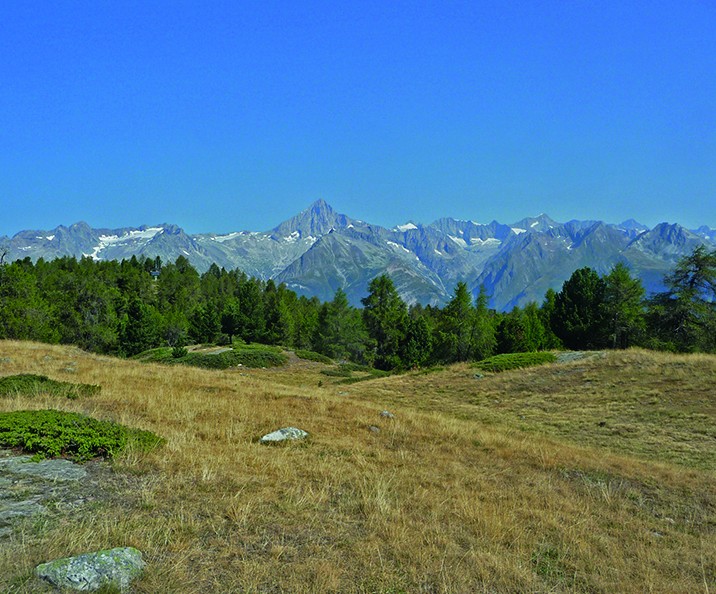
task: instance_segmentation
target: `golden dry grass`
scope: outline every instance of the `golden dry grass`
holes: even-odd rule
[[[131,545],[143,550],[149,568],[133,590],[138,593],[275,592],[489,593],[526,592],[716,592],[716,436],[714,432],[716,357],[667,355],[630,351],[477,379],[467,365],[427,374],[408,374],[347,385],[332,382],[319,373],[323,365],[303,362],[281,370],[214,371],[153,365],[90,355],[72,348],[0,341],[0,374],[40,373],[59,380],[101,384],[101,395],[75,401],[19,398],[0,400],[0,411],[49,407],[78,411],[156,432],[167,439],[166,447],[144,456],[128,453],[115,463],[118,497],[74,517],[54,516],[28,525],[0,550],[0,591],[23,593],[46,591],[30,577],[33,566],[48,559],[107,547]],[[282,447],[259,446],[257,436],[290,424],[311,432],[309,441]],[[378,416],[385,407],[396,414],[394,421]]]

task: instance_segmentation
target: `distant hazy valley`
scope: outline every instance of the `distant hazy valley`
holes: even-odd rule
[[[371,279],[382,273],[388,273],[406,302],[442,304],[449,300],[456,282],[463,280],[474,293],[483,283],[491,297],[491,306],[504,311],[533,300],[540,302],[548,288],[558,289],[575,269],[588,266],[603,274],[619,261],[627,263],[635,275],[639,276],[648,292],[660,290],[663,275],[673,269],[675,262],[701,244],[716,247],[716,230],[703,226],[691,231],[677,224],[662,223],[651,229],[633,220],[614,225],[599,221],[555,222],[545,214],[506,225],[496,221],[486,224],[443,217],[428,225],[410,222],[388,229],[338,213],[322,200],[267,232],[242,231],[225,234],[188,234],[174,224],[115,229],[95,229],[83,222],[46,231],[31,230],[0,238],[0,251],[7,262],[28,257],[33,261],[69,256],[108,260],[144,256],[170,262],[183,255],[201,272],[214,263],[227,269],[237,268],[249,275],[283,282],[295,292],[329,301],[340,286],[357,306]]]

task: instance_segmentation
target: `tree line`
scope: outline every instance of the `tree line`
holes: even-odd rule
[[[389,276],[383,274],[370,282],[361,308],[352,307],[341,288],[329,303],[298,295],[283,284],[252,278],[237,270],[226,270],[213,265],[202,275],[182,255],[172,264],[142,257],[113,262],[67,257],[34,263],[28,258],[0,266],[0,338],[36,340],[43,342],[73,344],[92,352],[130,356],[155,347],[202,343],[229,344],[237,340],[312,350],[338,360],[349,360],[387,370],[482,359],[497,353],[538,351],[558,348],[581,349],[624,348],[635,346],[682,352],[716,352],[716,253],[701,246],[682,259],[664,281],[666,291],[647,297],[641,282],[620,262],[603,276],[586,267],[575,271],[559,291],[548,290],[541,305],[533,302],[504,313],[490,309],[484,287],[474,298],[464,282],[459,282],[450,301],[444,307],[415,305],[409,307],[401,298]]]

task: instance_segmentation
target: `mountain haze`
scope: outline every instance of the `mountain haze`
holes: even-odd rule
[[[562,224],[543,214],[506,225],[496,221],[486,224],[443,217],[428,225],[410,222],[389,229],[338,214],[328,203],[320,199],[300,213],[266,232],[241,231],[225,234],[187,234],[179,226],[168,224],[115,229],[93,229],[85,221],[47,231],[22,231],[10,238],[0,237],[0,254],[5,253],[5,261],[28,258],[33,261],[69,256],[106,260],[129,258],[133,255],[172,261],[183,255],[200,271],[206,271],[212,263],[264,279],[273,278],[301,294],[330,300],[338,288],[344,289],[352,303],[359,304],[372,277],[388,272],[407,303],[444,304],[451,296],[456,282],[464,280],[475,295],[483,283],[495,308],[505,310],[532,300],[540,302],[548,288],[558,290],[575,269],[588,266],[603,274],[617,262],[624,262],[641,278],[648,292],[660,290],[663,276],[672,269],[676,262],[699,245],[716,246],[716,232],[705,225],[691,231],[677,224],[662,223],[651,229],[632,219],[619,224],[573,220]]]

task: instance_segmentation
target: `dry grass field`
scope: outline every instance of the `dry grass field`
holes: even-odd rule
[[[396,593],[649,592],[677,593],[716,592],[716,357],[671,355],[636,351],[598,353],[579,360],[478,377],[475,369],[462,365],[347,384],[321,374],[324,365],[294,359],[285,368],[215,371],[135,362],[87,354],[70,347],[0,341],[0,375],[37,372],[58,380],[102,385],[101,394],[77,400],[18,397],[0,399],[0,411],[51,408],[80,412],[155,432],[168,440],[164,447],[148,454],[126,453],[112,463],[107,478],[112,496],[101,498],[78,514],[53,514],[24,525],[0,549],[0,591],[25,594],[48,591],[31,576],[34,566],[49,559],[115,546],[134,546],[143,551],[148,568],[133,593]],[[307,441],[273,448],[256,443],[259,436],[284,426],[300,426],[312,435]],[[393,420],[379,416],[385,408],[396,414]]]

